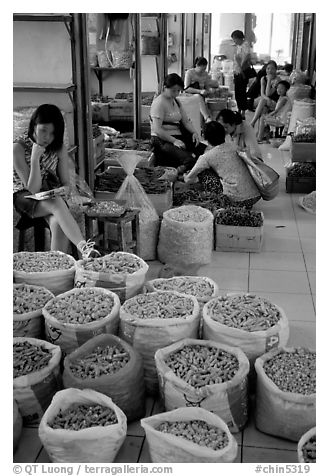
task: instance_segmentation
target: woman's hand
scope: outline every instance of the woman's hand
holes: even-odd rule
[[[202,89],[201,91],[200,89],[200,95],[204,96],[204,98],[207,94],[207,90],[206,89]]]
[[[199,136],[195,131],[192,135],[192,139],[193,143],[197,146],[200,142],[200,140]]]
[[[31,155],[31,161],[40,160],[40,159],[42,155],[45,151],[45,147],[38,145],[40,144],[34,143],[33,143]]]
[[[192,178],[189,177],[189,173],[187,173],[183,174],[183,176],[184,182],[188,184],[189,183],[196,183],[198,182],[198,178],[196,178],[198,177]]]
[[[181,149],[185,149],[186,147],[183,141],[182,141],[178,139],[176,139],[173,143],[173,145]]]

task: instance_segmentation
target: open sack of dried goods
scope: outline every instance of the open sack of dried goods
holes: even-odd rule
[[[109,290],[101,288],[96,287],[82,289],[76,288],[57,296],[48,302],[43,309],[42,312],[45,319],[45,325],[46,337],[48,341],[60,346],[63,353],[68,354],[96,335],[105,333],[112,334],[116,334],[118,329],[120,301],[117,295]]]
[[[169,412],[161,413],[141,420],[141,425],[145,431],[150,453],[151,459],[153,463],[230,463],[234,461],[237,455],[237,442],[230,432],[224,421],[216,415],[208,411],[201,408],[179,408]]]
[[[301,463],[316,463],[316,427],[313,427],[304,434],[300,439],[297,446],[298,462]]]
[[[283,310],[268,300],[253,294],[243,293],[230,293],[216,297],[209,302],[204,306],[203,313],[203,339],[208,339],[223,344],[240,347],[249,359],[252,365],[256,358],[273,348],[286,345],[289,337],[289,322]]]
[[[158,379],[154,359],[154,355],[157,350],[181,339],[185,337],[197,337],[199,326],[199,306],[196,297],[181,294],[174,291],[158,291],[150,293],[138,295],[128,300],[121,306],[120,313],[120,325],[119,336],[131,344],[135,350],[141,354],[143,360],[146,389],[149,393],[156,393],[158,390]]]
[[[305,196],[300,198],[299,201],[300,206],[306,211],[310,213],[315,214],[316,212],[316,191],[314,191],[309,194]]]
[[[146,260],[152,260],[156,259],[156,251],[158,238],[159,224],[159,217],[155,209],[140,183],[134,175],[135,168],[140,160],[139,155],[132,156],[124,153],[118,160],[120,164],[128,175],[114,198],[118,200],[124,200],[127,207],[140,209],[139,219],[140,231],[140,256]]]
[[[23,423],[21,414],[20,413],[17,404],[15,400],[13,400],[13,452],[15,452],[17,448],[19,440],[21,435]]]
[[[164,212],[160,230],[158,249],[158,257],[161,262],[166,263],[187,265],[190,264],[206,264],[211,262],[211,256],[213,248],[213,215],[210,211],[198,206],[192,205],[187,205],[176,208]]]
[[[80,463],[84,462],[95,463],[112,463],[116,456],[126,436],[127,428],[126,417],[119,407],[112,402],[111,398],[91,389],[78,390],[80,389],[70,388],[57,392],[39,424],[39,437],[47,452],[51,461],[55,463]]]
[[[110,289],[117,294],[122,302],[129,298],[134,296],[141,290],[144,283],[146,274],[149,268],[146,262],[138,256],[131,253],[121,252],[113,252],[102,257],[94,259],[81,260],[76,262],[75,287],[92,287],[96,286]]]
[[[55,295],[65,292],[73,288],[75,271],[75,259],[71,256],[59,251],[48,251],[44,252],[18,252],[13,254],[13,268],[14,282],[30,284],[45,287]]]
[[[224,420],[231,432],[238,432],[245,426],[248,417],[247,398],[247,377],[249,370],[249,361],[241,349],[220,344],[213,341],[207,341],[187,338],[159,350],[155,353],[155,360],[159,381],[160,391],[167,411],[182,407],[201,407],[214,413]]]
[[[92,338],[65,358],[64,362],[63,383],[65,388],[73,387],[82,389],[89,388],[100,392],[111,397],[114,403],[119,406],[126,416],[128,421],[140,418],[145,415],[145,391],[142,358],[128,343],[116,336],[108,334],[104,334]]]
[[[16,401],[24,423],[38,422],[48,406],[53,396],[61,387],[60,366],[61,352],[60,347],[39,339],[20,337],[14,337],[13,342],[13,396]]]
[[[316,424],[316,353],[312,350],[301,348],[286,348],[282,347],[269,352],[256,359],[255,366],[257,377],[256,408],[255,419],[256,427],[261,431],[276,436],[289,439],[297,442],[305,432]]]
[[[13,289],[13,337],[26,337],[43,338],[44,334],[44,319],[42,313],[42,309],[47,302],[55,296],[52,293],[44,287],[31,285],[23,283],[21,284],[14,284]]]

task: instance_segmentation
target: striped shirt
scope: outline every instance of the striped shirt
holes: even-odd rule
[[[40,168],[41,174],[42,180],[48,171],[50,171],[56,175],[58,162],[59,158],[57,152],[51,151],[43,153],[40,159]],[[26,162],[30,168],[33,142],[28,136],[26,131],[24,134],[18,137],[14,141],[14,143],[18,143],[22,145],[24,149]],[[13,168],[13,193],[22,190],[26,189],[26,187],[23,183],[16,171]]]

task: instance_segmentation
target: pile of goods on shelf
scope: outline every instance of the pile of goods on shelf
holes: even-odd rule
[[[127,133],[121,133],[115,137],[112,137],[104,143],[106,148],[123,149],[133,150],[146,151],[150,151],[150,139],[133,139],[131,134]]]
[[[93,139],[95,139],[103,134],[102,133],[102,132],[100,128],[97,124],[93,124],[92,127],[92,131]]]

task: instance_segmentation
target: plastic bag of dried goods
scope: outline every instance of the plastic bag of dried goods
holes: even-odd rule
[[[23,422],[22,421],[22,417],[19,411],[17,404],[15,400],[13,400],[13,452],[15,452],[17,448],[19,440],[21,435]]]
[[[119,335],[125,340],[130,343],[135,350],[140,353],[143,359],[145,384],[147,392],[152,394],[158,392],[158,381],[154,358],[154,355],[157,350],[181,339],[187,336],[196,338],[198,334],[199,324],[199,306],[196,297],[181,294],[174,291],[156,291],[156,292],[138,295],[128,300],[121,306],[120,315]]]
[[[300,197],[298,202],[301,207],[306,211],[310,213],[315,214],[316,212],[316,191],[314,191],[309,194],[303,197]]]
[[[60,346],[64,355],[68,354],[96,335],[105,333],[110,334],[116,334],[118,329],[120,304],[118,296],[110,290],[96,287],[92,288],[76,288],[57,296],[46,304],[42,310],[45,321],[46,340]]]
[[[248,416],[247,378],[249,370],[249,362],[242,350],[237,347],[231,347],[211,341],[192,339],[187,338],[166,347],[159,349],[155,354],[155,362],[158,375],[160,391],[165,407],[167,411],[182,407],[200,407],[212,412],[224,420],[231,432],[238,432],[245,426]]]
[[[39,339],[23,337],[14,337],[13,342],[13,349],[14,353],[13,364],[14,368],[13,395],[23,419],[24,423],[38,422],[49,404],[53,396],[61,387],[60,365],[61,355],[60,347]]]
[[[230,463],[234,461],[237,455],[237,442],[230,432],[224,421],[216,415],[202,408],[179,408],[175,410],[158,414],[152,416],[141,420],[141,426],[144,428],[149,448],[151,459],[153,463]]]
[[[75,271],[75,259],[70,255],[57,251],[47,251],[45,252],[22,252],[14,253],[13,258],[13,274],[15,283],[23,283],[45,287],[55,295],[65,292],[73,288]]]
[[[316,463],[316,427],[313,427],[304,434],[303,434],[298,443],[297,449],[298,461],[300,463]]]
[[[211,262],[211,256],[213,248],[213,223],[214,217],[210,211],[198,206],[192,205],[187,205],[171,209],[164,212],[160,230],[158,248],[158,257],[161,262],[177,265],[178,264],[186,265],[191,264],[206,264]]]
[[[274,348],[286,345],[289,337],[289,321],[283,310],[275,304],[266,299],[250,293],[228,293],[228,294],[216,297],[206,304],[203,309],[203,339],[209,339],[225,345],[234,346],[241,348],[248,358],[252,366],[256,358]]]
[[[109,289],[118,295],[122,303],[127,299],[134,296],[140,292],[145,281],[145,277],[149,267],[146,262],[135,254],[124,252],[114,252],[99,258],[88,260],[81,260],[76,262],[75,287],[100,287]]]
[[[47,452],[51,461],[55,463],[80,463],[84,462],[95,463],[112,463],[116,456],[126,436],[127,428],[126,417],[119,407],[113,403],[111,398],[91,389],[80,390],[73,388],[69,388],[56,393],[42,419],[39,426],[39,437]],[[70,429],[69,414],[72,414],[77,423],[76,427],[81,424],[81,420],[86,416],[86,406],[92,407],[87,414],[89,423],[92,418],[94,420],[91,425],[82,429]],[[101,407],[100,411],[106,406],[104,413],[108,414],[111,409],[112,411],[108,416],[110,423],[102,426],[101,418],[97,418],[89,415],[96,405]],[[53,428],[56,421],[58,428]],[[62,428],[66,424],[66,428]]]
[[[42,313],[42,309],[47,302],[55,296],[52,293],[44,287],[31,285],[23,283],[21,284],[14,284],[13,289],[13,337],[31,337],[43,339],[44,335],[44,319]]]
[[[298,441],[305,432],[316,424],[316,412],[315,363],[316,359],[315,352],[307,349],[297,348],[282,348],[274,349],[256,359],[255,366],[257,377],[255,424],[259,431],[290,440]]]
[[[316,104],[315,100],[307,98],[298,100],[294,100],[291,115],[288,129],[288,133],[294,133],[297,121],[297,120],[301,120],[316,116],[315,115],[315,108]]]
[[[89,340],[65,358],[64,363],[63,382],[64,388],[89,388],[102,393],[111,397],[114,403],[119,406],[126,416],[128,421],[139,419],[145,415],[145,390],[142,359],[139,353],[134,350],[129,344],[118,337],[110,334],[105,334],[96,336]]]
[[[155,208],[146,194],[144,189],[134,174],[135,169],[141,157],[137,155],[124,154],[118,157],[118,161],[127,174],[127,176],[121,186],[115,197],[116,200],[124,200],[127,207],[140,209],[139,219],[140,233],[140,252],[141,258],[148,260],[152,260],[156,259],[156,251],[158,238],[159,224],[159,217]]]
[[[316,141],[316,120],[314,117],[310,117],[301,120],[297,119],[296,124],[295,130],[293,136],[293,142],[309,142],[311,143]]]

